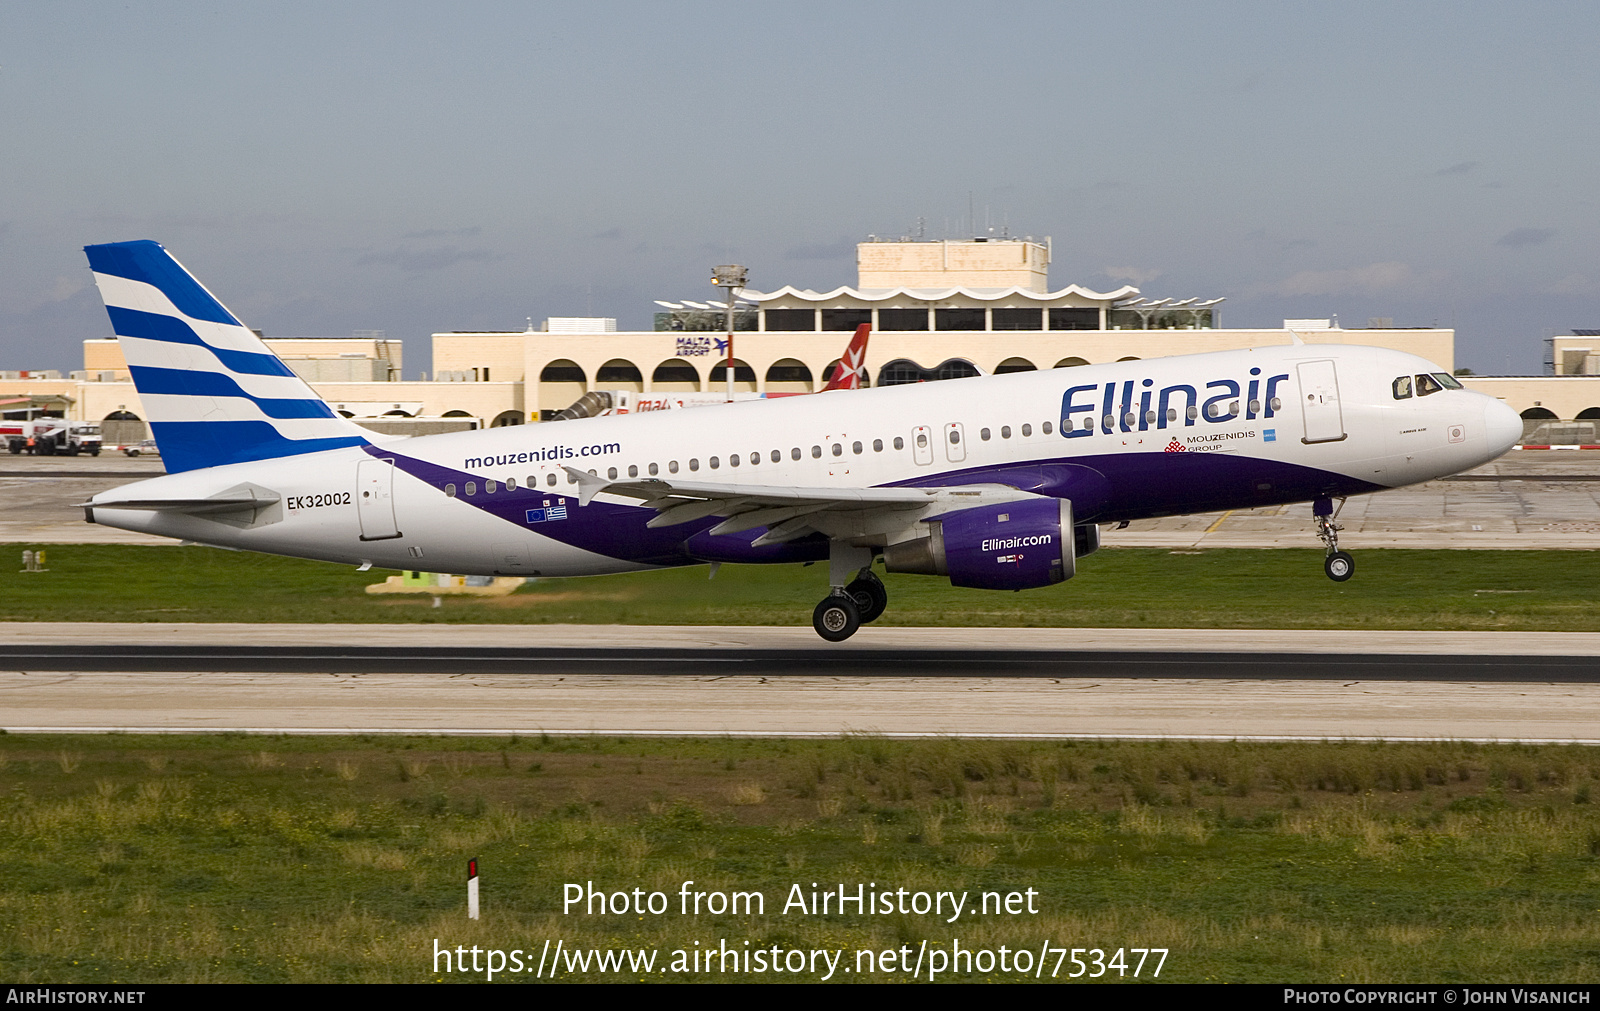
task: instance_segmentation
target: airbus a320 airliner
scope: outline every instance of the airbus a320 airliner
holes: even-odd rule
[[[169,474],[96,495],[84,508],[91,522],[213,545],[351,564],[483,575],[573,576],[696,564],[828,562],[830,591],[812,614],[821,637],[840,642],[883,613],[888,595],[871,567],[880,555],[887,571],[945,576],[953,585],[1016,591],[1072,578],[1077,559],[1098,549],[1100,525],[1176,514],[1309,502],[1330,579],[1349,579],[1355,563],[1338,545],[1333,501],[1455,473],[1496,459],[1519,439],[1522,420],[1502,402],[1461,388],[1446,371],[1419,357],[1380,348],[1295,344],[633,415],[408,438],[381,437],[338,416],[156,242],[138,241],[89,246],[86,252]]]

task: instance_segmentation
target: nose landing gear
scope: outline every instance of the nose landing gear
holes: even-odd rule
[[[1341,497],[1337,511],[1330,498],[1317,499],[1313,506],[1314,520],[1318,535],[1326,547],[1324,566],[1326,576],[1336,582],[1342,582],[1352,578],[1355,569],[1354,560],[1350,554],[1338,548],[1338,533],[1344,528],[1334,522],[1346,501]]]

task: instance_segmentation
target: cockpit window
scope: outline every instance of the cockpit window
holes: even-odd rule
[[[1412,398],[1412,378],[1409,376],[1401,376],[1392,383],[1393,397],[1397,400]]]
[[[1416,388],[1419,396],[1425,396],[1442,391],[1445,387],[1430,374],[1418,374],[1416,378]]]
[[[1465,388],[1454,377],[1446,373],[1432,374],[1432,377],[1438,380],[1445,388],[1452,389],[1460,389]]]

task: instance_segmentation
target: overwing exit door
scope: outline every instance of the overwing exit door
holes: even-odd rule
[[[1343,426],[1335,364],[1332,360],[1300,362],[1297,366],[1305,432],[1302,442],[1309,444],[1344,440],[1346,436]]]
[[[357,505],[362,541],[368,541],[397,538],[402,534],[397,530],[393,501],[393,480],[394,468],[392,459],[369,459],[358,462]]]

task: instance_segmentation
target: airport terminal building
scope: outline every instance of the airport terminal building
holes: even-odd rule
[[[1221,297],[1149,298],[1132,285],[1100,292],[1072,284],[1052,290],[1049,285],[1050,241],[1028,238],[984,237],[966,240],[870,240],[857,245],[858,284],[821,292],[790,287],[741,291],[734,308],[735,391],[746,394],[814,392],[825,383],[856,326],[872,325],[865,370],[874,386],[1292,343],[1294,331],[1308,342],[1381,346],[1412,353],[1454,370],[1454,330],[1426,328],[1340,328],[1328,320],[1290,320],[1278,329],[1226,329],[1220,326]],[[377,430],[413,434],[541,421],[593,391],[663,394],[725,390],[727,307],[722,301],[661,300],[650,331],[617,331],[613,319],[550,319],[540,329],[434,333],[432,376],[405,380],[400,343],[374,331],[343,338],[266,338],[267,344],[341,413]],[[107,445],[133,440],[145,417],[114,338],[84,341],[84,369],[67,377],[46,373],[0,373],[0,411],[38,410],[107,424]],[[1469,386],[1505,400],[1530,420],[1600,419],[1600,336],[1552,343],[1552,376],[1463,378]]]

